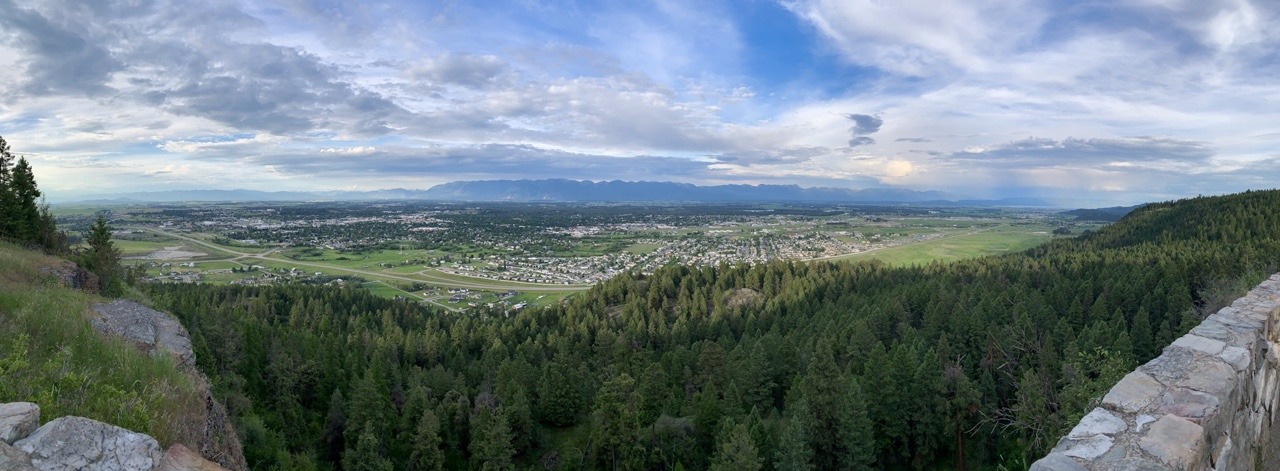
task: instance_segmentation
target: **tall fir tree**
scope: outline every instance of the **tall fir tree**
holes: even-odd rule
[[[41,215],[37,202],[41,195],[36,183],[31,167],[25,158],[19,158],[11,173],[10,197],[12,206],[9,215],[12,219],[11,223],[14,237],[23,242],[34,243],[39,240],[41,220]]]
[[[86,235],[86,241],[89,247],[80,254],[80,261],[83,267],[96,275],[99,280],[99,291],[105,295],[112,296],[119,295],[123,289],[120,270],[120,253],[111,240],[111,231],[104,216],[100,214]]]
[[[14,159],[7,142],[0,136],[0,238],[11,238],[15,236],[16,197],[13,191],[13,185],[12,168],[14,164]]]

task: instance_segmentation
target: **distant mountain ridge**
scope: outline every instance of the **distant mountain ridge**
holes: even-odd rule
[[[491,202],[697,202],[718,203],[747,202],[807,202],[873,204],[915,204],[985,206],[1054,206],[1048,202],[1033,198],[1009,198],[997,200],[981,200],[965,199],[942,191],[920,191],[896,188],[851,189],[827,187],[801,187],[797,185],[750,185],[742,184],[707,186],[670,182],[624,181],[606,181],[598,182],[561,179],[538,180],[495,180],[463,181],[440,184],[426,190],[392,189],[366,191],[270,192],[251,190],[179,190],[90,196],[81,201],[114,203],[145,202],[233,201],[244,202],[285,201],[344,201],[413,200]]]

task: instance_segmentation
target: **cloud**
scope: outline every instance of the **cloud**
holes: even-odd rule
[[[0,0],[0,24],[14,33],[11,40],[28,53],[25,62],[26,79],[21,91],[37,95],[44,95],[61,93],[95,95],[111,91],[107,83],[111,74],[124,66],[100,45],[82,36],[68,27],[60,25],[32,10],[20,8],[10,0]]]
[[[1190,165],[1205,162],[1217,152],[1209,143],[1166,137],[1139,136],[1130,138],[1068,138],[1060,140],[1045,138],[1028,138],[984,148],[971,148],[952,154],[952,158],[960,160],[998,162],[1005,164],[1016,162],[1025,165],[1097,165],[1116,162],[1145,163],[1169,161]]]
[[[906,142],[923,143],[932,142],[932,139],[925,138],[919,137],[904,137],[895,139],[895,142]]]
[[[418,65],[407,70],[408,77],[412,80],[427,80],[433,83],[455,85],[471,88],[479,89],[497,86],[504,75],[508,73],[509,65],[494,55],[450,54]]]
[[[856,136],[848,142],[849,147],[856,147],[870,145],[876,142],[873,138],[865,136]]]
[[[881,117],[862,114],[846,114],[845,116],[850,120],[854,122],[854,126],[850,128],[850,132],[854,135],[863,135],[872,134],[878,132],[883,124],[883,119],[879,118]]]

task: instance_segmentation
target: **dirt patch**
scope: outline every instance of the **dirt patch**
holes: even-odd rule
[[[140,256],[126,257],[129,259],[161,260],[184,260],[208,255],[207,253],[191,251],[184,246],[174,246],[154,251],[148,254]]]
[[[731,309],[741,306],[756,306],[759,302],[762,295],[758,292],[749,288],[739,288],[725,292],[725,303],[727,307]]]

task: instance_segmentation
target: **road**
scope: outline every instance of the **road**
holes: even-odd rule
[[[234,255],[229,261],[237,261],[245,259],[256,259],[300,266],[345,272],[373,277],[412,282],[430,283],[447,287],[452,287],[483,290],[507,290],[549,292],[582,291],[590,289],[592,285],[544,285],[516,282],[473,282],[451,279],[421,273],[419,278],[409,277],[373,271],[349,268],[326,264],[300,261],[270,256],[279,249],[274,248],[258,253],[243,252],[217,245],[192,237],[148,227],[133,227],[128,229],[142,230],[193,243],[209,249]]]

